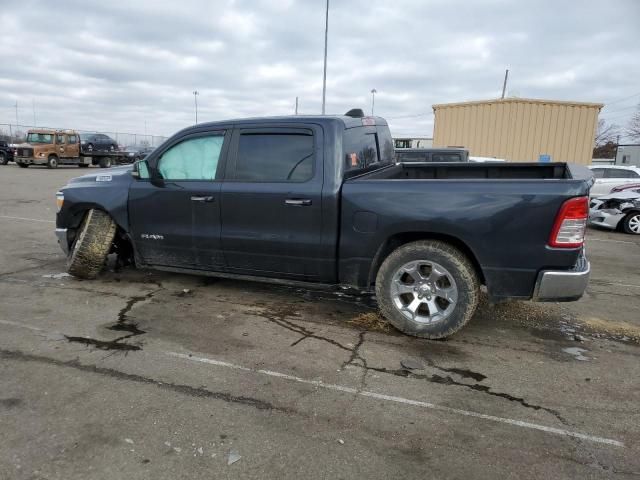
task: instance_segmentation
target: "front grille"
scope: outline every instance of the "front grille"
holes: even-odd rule
[[[33,149],[31,148],[21,148],[17,149],[17,155],[21,157],[29,157],[33,156]]]

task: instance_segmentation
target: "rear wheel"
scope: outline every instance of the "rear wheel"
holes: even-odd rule
[[[632,234],[640,234],[640,212],[634,212],[629,214],[624,218],[623,223],[623,229],[625,233]]]
[[[67,267],[69,273],[77,277],[87,279],[92,279],[96,277],[103,267],[107,256],[111,248],[116,231],[116,225],[110,216],[105,212],[100,210],[92,209],[86,215],[81,225],[74,243],[72,247],[68,258]]]
[[[7,165],[8,161],[6,154],[4,152],[0,152],[0,165]]]
[[[112,161],[111,157],[102,157],[99,162],[100,167],[103,168],[110,168],[112,165]]]
[[[58,158],[54,155],[52,155],[48,157],[47,163],[47,167],[50,168],[57,168],[58,166]]]
[[[462,328],[473,316],[479,301],[479,282],[473,266],[467,257],[457,249],[447,243],[439,241],[417,241],[405,245],[392,252],[384,261],[378,272],[376,282],[376,292],[378,303],[383,314],[396,328],[406,334],[424,338],[437,339],[448,337]]]

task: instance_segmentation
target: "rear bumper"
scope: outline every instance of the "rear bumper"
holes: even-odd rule
[[[67,229],[65,228],[56,228],[55,231],[56,236],[58,240],[58,242],[65,255],[69,255],[69,245],[67,233]]]
[[[587,287],[590,274],[590,264],[584,255],[581,255],[573,269],[569,270],[543,270],[538,275],[532,300],[541,302],[548,301],[575,301],[582,297]]]

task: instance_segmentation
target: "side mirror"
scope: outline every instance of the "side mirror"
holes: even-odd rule
[[[132,177],[139,179],[150,179],[149,167],[147,162],[145,159],[134,162],[132,171],[131,172]]]

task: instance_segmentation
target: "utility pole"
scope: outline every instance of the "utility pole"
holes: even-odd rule
[[[298,107],[299,101],[298,96],[296,96],[295,103],[295,115],[298,115]]]
[[[16,99],[15,105],[15,109],[16,125],[16,129],[18,129],[19,122],[18,115],[18,102]]]
[[[326,85],[327,63],[327,57],[328,35],[328,29],[329,7],[329,0],[326,0],[325,26],[324,56],[323,82],[322,105],[322,115],[325,115],[326,95]]]
[[[34,128],[37,124],[36,123],[36,116],[35,103],[35,99],[32,99],[33,115],[33,122]]]
[[[371,90],[372,98],[372,107],[371,114],[373,117],[374,113],[375,97],[375,95],[377,92],[377,90],[375,88]]]
[[[193,91],[195,106],[195,124],[198,124],[198,110],[197,97],[199,94],[200,93],[196,90],[194,91]]]
[[[506,69],[505,74],[502,91],[501,99],[504,99],[505,95],[508,77],[509,71],[510,70]]]

